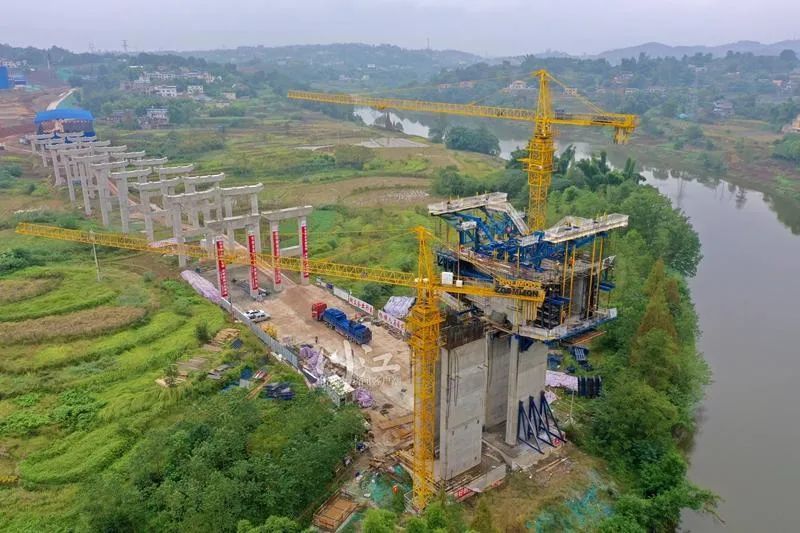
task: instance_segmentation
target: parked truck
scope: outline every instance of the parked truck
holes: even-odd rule
[[[349,319],[344,312],[336,308],[327,308],[320,314],[320,320],[346,338],[360,345],[369,343],[372,338],[371,330],[365,325]]]

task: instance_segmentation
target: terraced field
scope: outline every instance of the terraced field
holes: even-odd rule
[[[99,283],[91,267],[67,265],[26,268],[0,279],[0,336],[4,340],[0,347],[0,479],[10,480],[9,486],[0,488],[0,529],[10,531],[46,531],[74,526],[79,483],[123,459],[146,429],[180,413],[182,401],[193,394],[191,384],[176,391],[161,388],[155,382],[174,361],[198,355],[208,357],[210,363],[227,355],[204,350],[196,334],[197,324],[206,324],[211,334],[223,326],[225,314],[176,281],[150,279],[120,268],[106,268]]]

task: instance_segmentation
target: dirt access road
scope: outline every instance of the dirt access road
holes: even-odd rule
[[[39,92],[31,92],[20,90],[0,91],[0,143],[5,143],[7,148],[11,151],[28,151],[19,146],[18,139],[24,135],[34,133],[34,117],[37,111],[48,109],[50,105],[57,105],[72,91],[64,86],[60,87],[47,88]]]

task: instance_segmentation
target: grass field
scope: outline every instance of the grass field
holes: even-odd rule
[[[161,418],[180,411],[182,406],[165,395],[154,379],[163,376],[166,367],[176,360],[203,353],[212,361],[227,355],[203,351],[194,333],[196,324],[206,323],[212,333],[226,322],[221,310],[197,297],[177,282],[146,281],[139,275],[115,268],[105,268],[101,282],[96,281],[92,264],[27,268],[1,280],[6,287],[27,287],[26,280],[58,279],[60,283],[44,286],[35,280],[30,299],[0,304],[0,335],[3,339],[0,356],[0,475],[20,475],[20,485],[0,490],[0,528],[10,531],[36,527],[52,519],[50,526],[70,523],[70,514],[51,516],[51,509],[68,509],[78,483],[123,457],[140,436],[140,431],[150,425],[158,425]],[[25,500],[26,506],[13,504]]]
[[[164,388],[156,383],[177,360],[201,357],[212,367],[224,361],[235,364],[229,378],[234,379],[243,365],[254,367],[269,364],[261,344],[246,332],[241,333],[246,345],[240,349],[211,349],[198,340],[197,327],[204,324],[210,333],[232,325],[224,311],[199,297],[180,280],[172,259],[142,254],[99,249],[101,277],[98,281],[89,247],[16,235],[12,227],[31,213],[51,224],[84,227],[95,224],[65,207],[63,191],[51,190],[43,173],[26,161],[24,179],[44,191],[41,203],[31,202],[26,186],[0,193],[4,210],[0,215],[0,256],[16,249],[26,251],[29,267],[4,260],[0,276],[0,460],[0,477],[18,477],[18,482],[0,487],[0,531],[69,531],[86,529],[85,493],[100,474],[128,465],[136,448],[156,430],[199,417],[229,379],[219,382],[205,379],[205,372],[198,372],[174,388]],[[294,382],[298,403],[281,407],[264,400],[255,400],[266,424],[250,438],[254,448],[280,453],[300,433],[311,430],[320,417],[328,417],[329,404],[308,397],[301,378],[275,365],[270,372],[278,379]],[[323,210],[309,224],[350,222],[349,212]]]
[[[20,476],[17,485],[0,487],[0,531],[61,531],[76,527],[82,485],[94,474],[122,459],[150,427],[169,422],[191,406],[191,397],[207,390],[189,383],[180,391],[166,391],[155,383],[173,361],[201,354],[211,362],[233,357],[231,351],[207,352],[195,335],[195,325],[205,323],[212,334],[227,321],[223,312],[180,283],[168,279],[177,276],[167,259],[147,258],[147,270],[158,274],[143,277],[140,257],[101,250],[101,278],[98,282],[90,252],[85,246],[31,239],[13,234],[13,225],[27,211],[60,222],[90,224],[64,206],[61,192],[52,191],[42,173],[22,159],[25,172],[19,180],[26,185],[3,190],[0,196],[0,255],[12,249],[27,250],[34,265],[0,275],[0,419],[0,476]],[[34,185],[34,194],[29,194],[28,182]]]

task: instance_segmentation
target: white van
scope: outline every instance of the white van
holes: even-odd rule
[[[253,322],[257,323],[258,322],[265,321],[271,318],[269,314],[262,310],[248,310],[244,312],[246,317]]]

